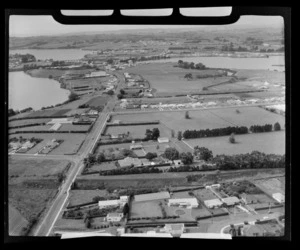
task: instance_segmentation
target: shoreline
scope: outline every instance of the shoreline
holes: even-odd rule
[[[32,75],[27,71],[23,71],[23,68],[22,70],[17,70],[9,71],[9,73],[18,72],[22,71],[27,75],[33,78],[40,78],[52,80],[56,81],[59,85],[61,90],[62,89],[67,90],[69,91],[68,95],[70,95],[71,91],[68,89],[63,87],[61,82],[57,79],[54,78],[50,79],[46,77],[36,77]],[[41,111],[42,111],[41,107],[40,109],[35,109],[31,107],[27,107],[20,109],[14,109],[10,107],[7,108],[9,109],[13,109],[14,111],[17,110],[22,110],[30,108],[32,108],[32,111],[30,112]],[[61,103],[57,103],[52,105],[53,107],[51,108],[55,108],[57,106],[55,105],[62,104],[59,106],[63,106],[65,104]],[[69,100],[68,97],[67,98],[64,102],[68,101]],[[48,110],[46,109],[48,108],[44,109],[42,110]],[[26,113],[25,111],[24,113]],[[19,114],[21,114],[20,112]]]

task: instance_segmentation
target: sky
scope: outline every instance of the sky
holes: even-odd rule
[[[171,25],[100,25],[64,25],[57,22],[50,16],[33,16],[11,15],[9,21],[9,31],[10,37],[44,36],[61,35],[70,33],[91,32],[100,32],[121,30],[140,29],[147,29],[160,28],[173,29],[186,27],[187,28],[191,28],[196,27],[191,25]],[[252,27],[283,27],[283,18],[279,16],[243,16],[234,24],[229,25],[234,27],[243,26],[241,25]],[[196,15],[199,11],[186,9],[182,14],[187,15],[187,14]],[[170,14],[170,9],[165,9],[163,10],[155,11],[156,14]],[[217,12],[221,15],[229,14],[228,10],[224,10]],[[133,11],[127,10],[127,13],[122,13],[128,15],[132,14]],[[139,15],[145,15],[145,11],[139,11]],[[202,14],[206,15],[209,11],[207,10],[201,12]],[[215,13],[210,12],[213,16]]]

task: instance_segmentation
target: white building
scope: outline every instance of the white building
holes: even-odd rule
[[[119,200],[103,200],[98,202],[99,209],[102,209],[112,207],[118,207],[120,204]]]
[[[181,160],[173,160],[174,163],[176,167],[179,166],[183,165]]]
[[[284,203],[285,201],[285,196],[283,194],[279,193],[275,193],[273,195],[272,193],[273,200],[274,198],[277,202],[281,203]]]
[[[183,206],[187,208],[194,208],[198,207],[198,202],[196,198],[179,198],[175,199],[169,199],[168,204],[168,206],[176,206],[183,207]]]
[[[106,220],[109,222],[117,222],[121,221],[121,220],[123,217],[123,213],[109,213],[108,215],[107,213]]]
[[[169,142],[169,138],[165,137],[160,137],[156,140],[160,143],[168,143]]]
[[[233,196],[232,197],[228,197],[221,199],[223,203],[224,203],[228,206],[232,206],[240,203],[240,201],[237,197]]]
[[[205,200],[204,203],[208,208],[212,208],[219,207],[223,204],[219,199],[214,199],[210,200]]]
[[[172,235],[180,236],[183,233],[185,228],[184,223],[179,223],[177,224],[165,224],[165,225],[163,229],[164,232],[169,233]]]

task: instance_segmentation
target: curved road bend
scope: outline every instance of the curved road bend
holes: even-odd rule
[[[73,165],[64,182],[61,186],[59,192],[57,196],[53,202],[51,207],[48,210],[45,216],[41,219],[39,223],[35,228],[34,236],[47,236],[51,233],[52,228],[56,221],[68,198],[70,189],[72,184],[76,177],[82,170],[84,165],[83,162],[84,157],[90,152],[95,145],[99,138],[104,127],[106,121],[109,114],[108,112],[102,112],[99,116],[94,125],[92,131],[88,135],[85,140],[84,144],[79,151],[81,151],[79,155],[75,155],[72,157]],[[66,158],[69,159],[69,156]]]

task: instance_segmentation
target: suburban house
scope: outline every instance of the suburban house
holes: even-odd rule
[[[98,115],[98,111],[96,110],[91,109],[87,114],[88,116],[93,117],[97,117]]]
[[[174,163],[176,167],[179,166],[183,165],[181,160],[173,160]]]
[[[9,144],[12,149],[15,150],[21,147],[22,144],[19,142],[10,142]]]
[[[273,195],[272,193],[273,200],[274,198],[277,202],[281,203],[284,203],[285,201],[285,196],[283,194],[279,193],[275,193]]]
[[[240,203],[240,201],[237,197],[233,196],[232,197],[228,197],[221,199],[223,203],[224,203],[228,206],[232,206]]]
[[[213,208],[220,207],[223,203],[218,199],[212,199],[210,200],[205,200],[204,203],[207,207],[212,209]]]
[[[169,199],[170,197],[170,196],[169,192],[158,192],[156,193],[143,194],[137,195],[134,196],[134,200],[137,202],[141,202],[146,201],[156,200]]]
[[[139,159],[137,158],[127,157],[121,160],[118,160],[118,162],[121,168],[122,167],[128,167],[133,165],[134,166],[138,166],[142,165],[142,161]]]
[[[164,232],[169,233],[173,236],[179,236],[183,233],[185,228],[184,223],[179,223],[181,224],[165,224],[164,228],[163,229]]]
[[[190,208],[194,208],[198,207],[198,202],[196,198],[179,198],[175,199],[169,199],[168,204],[168,206],[176,206]]]
[[[165,137],[160,137],[156,140],[160,143],[168,143],[169,142],[169,138]]]
[[[109,222],[117,222],[121,221],[121,220],[123,217],[123,213],[108,213],[106,217],[106,220]]]

